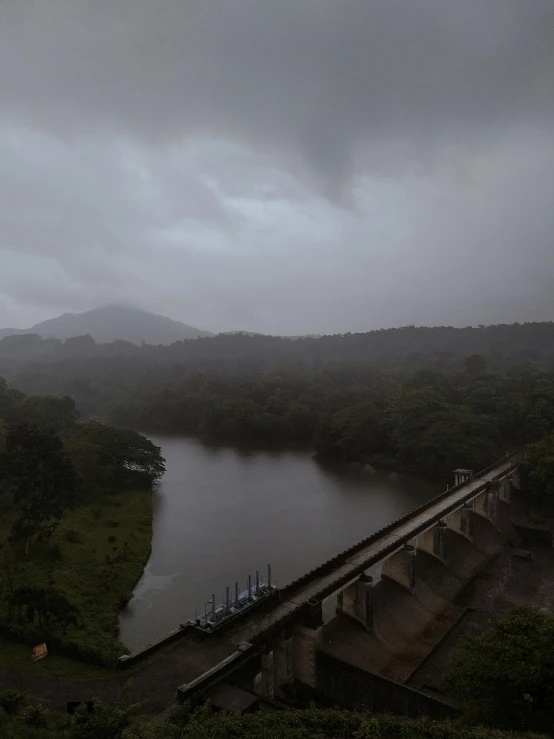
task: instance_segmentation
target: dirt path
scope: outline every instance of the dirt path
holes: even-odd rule
[[[88,700],[93,697],[112,703],[117,701],[124,692],[127,702],[145,702],[147,711],[158,713],[165,709],[175,698],[178,686],[195,678],[235,651],[234,646],[221,640],[200,645],[184,639],[168,647],[144,664],[128,672],[122,670],[109,678],[79,681],[49,676],[39,677],[0,667],[0,692],[9,689],[25,692],[33,701],[58,710],[65,710],[67,702]]]

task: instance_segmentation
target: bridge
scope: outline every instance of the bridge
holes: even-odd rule
[[[361,541],[281,589],[276,589],[249,609],[208,632],[195,622],[187,622],[160,644],[138,653],[120,658],[121,666],[132,664],[168,642],[173,642],[159,657],[181,667],[185,681],[175,688],[178,700],[202,701],[225,686],[269,700],[284,699],[294,686],[339,704],[364,710],[398,710],[414,714],[427,709],[436,715],[450,715],[451,708],[407,685],[421,663],[460,618],[462,609],[454,603],[457,595],[507,542],[518,540],[509,515],[515,488],[519,485],[519,457],[511,456],[474,475],[470,470],[456,470],[457,484],[421,507]]]

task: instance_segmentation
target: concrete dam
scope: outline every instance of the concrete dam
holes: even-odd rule
[[[155,658],[159,679],[152,700],[152,709],[160,710],[172,700],[199,702],[207,700],[228,710],[240,709],[258,699],[285,702],[295,693],[357,710],[391,711],[413,715],[426,714],[441,717],[454,714],[456,710],[441,699],[415,688],[417,671],[464,614],[464,609],[455,601],[464,588],[506,546],[518,546],[519,536],[511,520],[519,493],[519,457],[511,456],[474,475],[470,470],[456,470],[457,484],[416,510],[346,550],[281,589],[275,589],[243,612],[208,630],[193,620],[182,625],[164,639],[137,653],[120,657],[120,667],[125,668],[159,651]],[[183,677],[180,684],[169,684],[176,674]]]

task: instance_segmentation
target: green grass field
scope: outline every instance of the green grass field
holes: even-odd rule
[[[53,587],[63,590],[68,598],[79,610],[77,625],[68,627],[67,638],[89,645],[115,656],[125,652],[125,647],[118,641],[118,614],[129,599],[150,555],[152,532],[152,509],[151,492],[143,490],[99,495],[94,502],[80,506],[67,514],[62,520],[46,552],[33,552],[29,558],[16,560],[18,583],[44,584],[50,582]],[[52,655],[34,665],[31,661],[29,647],[10,643],[0,643],[0,665],[21,668],[41,674],[74,675],[76,671],[82,676],[97,677],[108,671]],[[0,523],[0,567],[6,569],[13,555],[8,540],[11,521],[7,515]],[[1,609],[5,611],[5,590],[0,595]]]
[[[28,646],[11,642],[0,642],[0,667],[7,667],[22,673],[38,677],[54,677],[78,680],[113,678],[116,673],[112,670],[50,653],[43,659],[35,663],[31,659],[31,650]]]

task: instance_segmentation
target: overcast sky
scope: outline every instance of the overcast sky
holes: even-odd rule
[[[110,303],[129,303],[211,330],[246,329],[270,333],[343,332],[410,324],[470,324],[554,319],[554,2],[550,0],[61,0],[0,0],[0,326],[26,327],[45,318]]]

